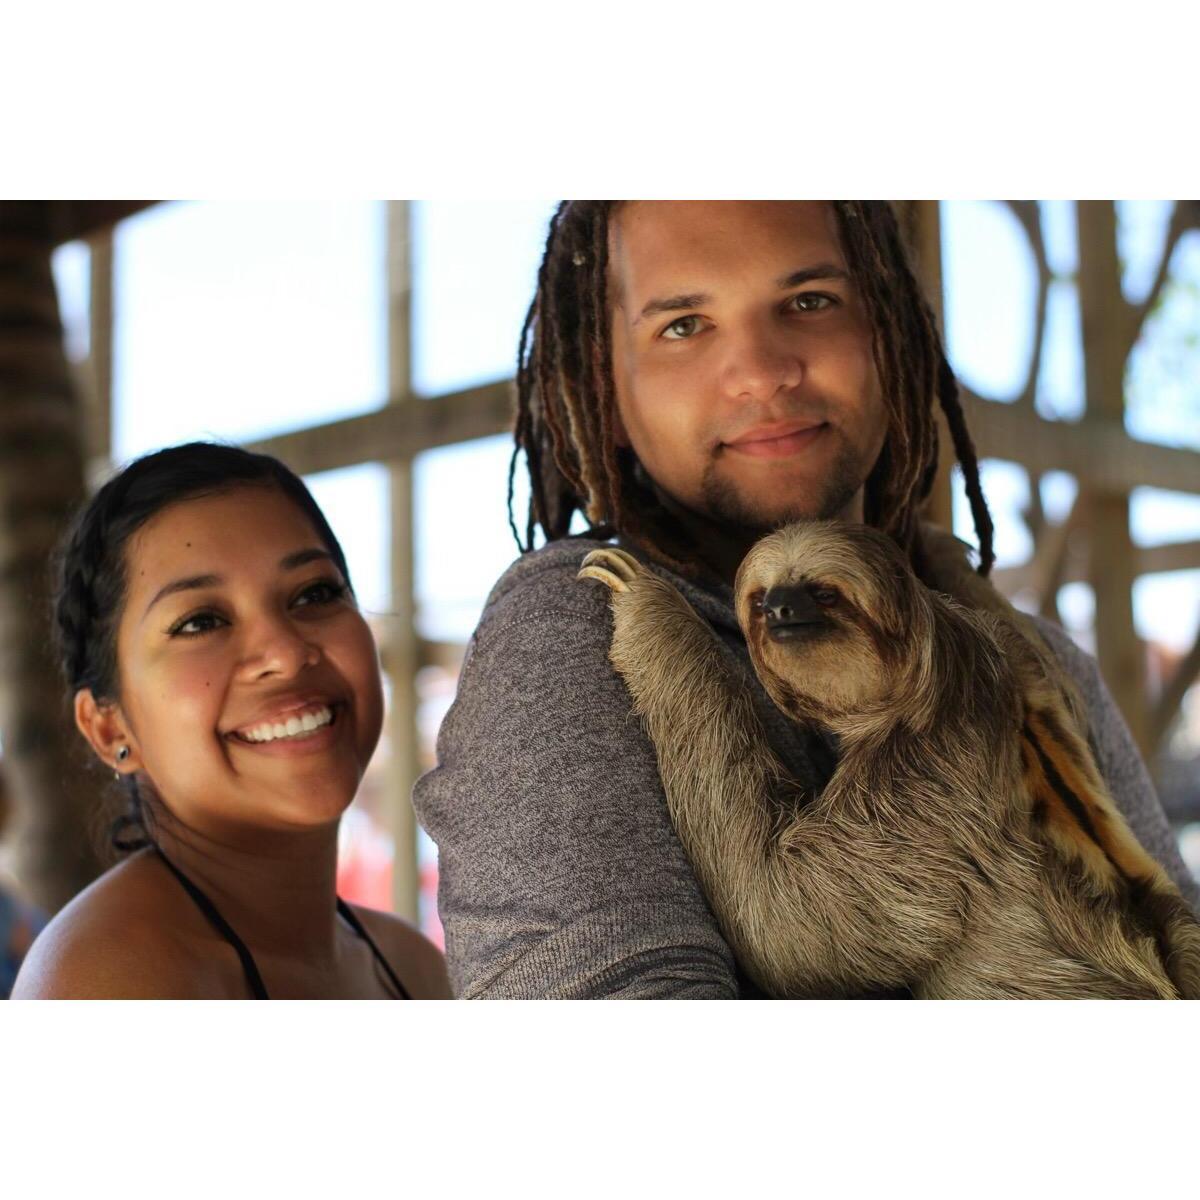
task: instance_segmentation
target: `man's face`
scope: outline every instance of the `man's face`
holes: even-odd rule
[[[862,487],[880,452],[888,427],[873,358],[871,327],[847,272],[831,206],[818,202],[704,202],[630,202],[618,207],[609,224],[613,362],[619,418],[617,441],[631,447],[650,476],[678,504],[725,525],[759,532],[802,517],[862,518]]]

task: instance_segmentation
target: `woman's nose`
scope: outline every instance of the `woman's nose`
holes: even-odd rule
[[[242,662],[242,669],[253,679],[275,674],[287,678],[300,672],[305,667],[320,662],[321,652],[319,645],[307,639],[295,624],[285,619],[274,619],[258,623],[247,630],[247,646]]]

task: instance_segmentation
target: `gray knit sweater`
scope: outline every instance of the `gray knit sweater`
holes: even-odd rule
[[[669,819],[652,746],[631,710],[630,698],[607,658],[612,629],[607,588],[575,580],[582,559],[598,542],[570,538],[519,558],[495,585],[469,646],[456,699],[439,732],[437,767],[419,779],[413,795],[418,818],[440,849],[439,906],[454,993],[461,997],[619,997],[732,998],[758,995],[734,964]],[[1162,863],[1195,906],[1200,895],[1181,858],[1143,764],[1093,662],[1060,629],[1043,626],[1063,665],[1079,683],[1089,710],[1093,748],[1113,795],[1145,848]],[[797,779],[819,787],[833,769],[832,750],[776,710],[754,677],[727,586],[709,591],[657,566],[719,634],[720,652],[748,680],[770,743]]]

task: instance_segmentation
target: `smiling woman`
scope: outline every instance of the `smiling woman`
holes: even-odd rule
[[[356,602],[341,546],[302,481],[275,459],[219,445],[193,443],[142,457],[106,485],[80,514],[63,546],[56,614],[62,661],[80,732],[125,788],[129,809],[114,825],[113,844],[130,855],[67,906],[34,945],[14,989],[14,998],[395,998],[449,996],[441,954],[403,920],[343,903],[335,891],[338,822],[354,796],[381,732],[383,704],[377,649]]]

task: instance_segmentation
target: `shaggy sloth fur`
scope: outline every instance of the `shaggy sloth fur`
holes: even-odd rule
[[[773,533],[752,547],[734,582],[737,612],[757,674],[774,703],[793,719],[832,730],[840,745],[838,766],[819,796],[803,795],[768,745],[744,685],[723,664],[711,630],[674,587],[618,549],[592,551],[579,574],[609,585],[615,627],[610,653],[655,746],[671,816],[725,935],[744,969],[768,993],[780,997],[846,996],[907,987],[919,998],[1200,998],[1200,928],[1175,885],[1135,839],[1102,782],[1085,739],[1081,704],[1034,625],[970,570],[961,542],[929,527],[924,533],[937,592],[919,582],[891,539],[865,526],[806,521]]]

